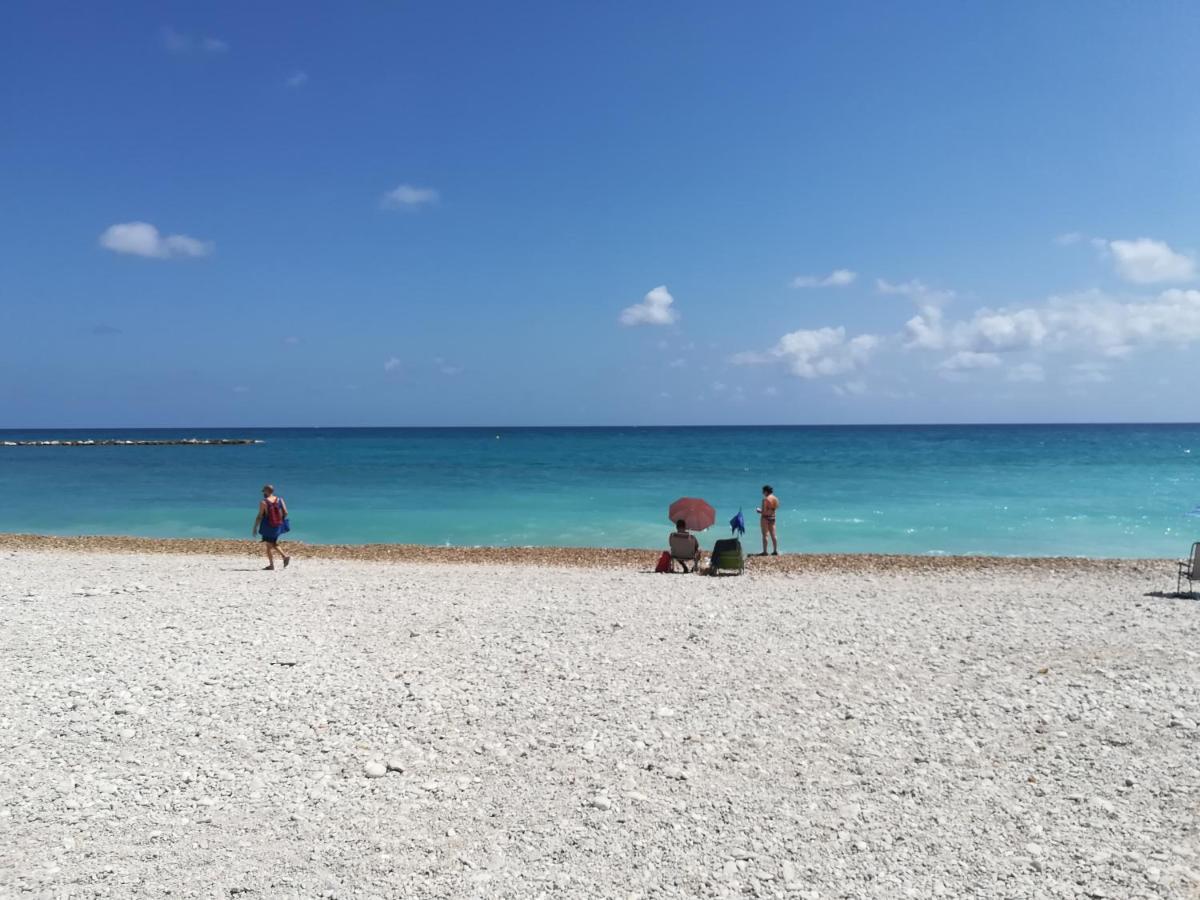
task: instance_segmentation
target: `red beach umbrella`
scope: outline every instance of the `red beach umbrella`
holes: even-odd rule
[[[716,515],[713,507],[702,499],[685,497],[677,500],[670,506],[668,516],[670,522],[674,523],[681,519],[685,521],[687,529],[691,531],[701,531],[710,527],[714,524]]]

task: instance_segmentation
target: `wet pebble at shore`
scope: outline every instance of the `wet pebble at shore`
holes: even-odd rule
[[[1096,560],[1067,557],[987,557],[914,555],[786,553],[777,557],[749,557],[747,568],[759,574],[856,573],[869,574],[968,571],[972,573],[1051,573],[1062,578],[1084,572],[1131,573],[1144,576],[1157,572],[1161,577],[1166,560]],[[464,547],[388,544],[342,545],[286,541],[286,546],[306,559],[347,560],[402,563],[483,564],[494,566],[652,570],[661,550],[631,549],[544,547]],[[147,538],[120,536],[55,536],[0,533],[0,549],[96,553],[137,553],[179,555],[234,555],[262,558],[262,548],[256,540]],[[723,535],[701,535],[705,544]],[[748,551],[753,551],[754,538],[743,540]]]
[[[0,561],[0,888],[35,896],[464,897],[1183,897],[1200,892],[1198,602],[1144,596],[1165,585],[1166,564],[897,571],[850,575],[814,572],[718,579],[657,576],[635,571],[372,563],[307,559],[273,575],[249,558],[6,550]]]

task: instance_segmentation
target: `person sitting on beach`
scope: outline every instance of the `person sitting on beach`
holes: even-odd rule
[[[287,523],[288,510],[286,504],[282,498],[275,495],[273,486],[269,484],[262,488],[263,498],[260,502],[252,533],[261,535],[268,559],[268,565],[263,570],[275,570],[274,552],[278,551],[282,559],[284,569],[290,564],[290,558],[278,545],[278,538],[289,529]]]
[[[701,550],[698,539],[689,532],[684,519],[679,519],[676,523],[676,530],[669,535],[669,543],[672,560],[677,560],[681,562],[685,572],[698,570],[701,556]],[[688,562],[692,562],[692,567],[689,571]]]
[[[763,501],[761,507],[756,510],[760,515],[760,523],[762,535],[762,551],[759,556],[767,557],[768,536],[772,544],[772,555],[778,556],[778,544],[776,530],[776,515],[780,500],[773,494],[773,488],[769,485],[762,486]]]

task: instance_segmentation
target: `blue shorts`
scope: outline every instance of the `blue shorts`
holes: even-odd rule
[[[260,532],[263,542],[276,543],[284,531],[283,526],[273,527],[268,525],[264,522],[260,527]]]

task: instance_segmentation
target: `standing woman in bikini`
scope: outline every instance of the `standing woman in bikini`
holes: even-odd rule
[[[769,485],[762,486],[763,499],[762,505],[757,511],[760,515],[760,522],[762,534],[762,552],[759,556],[768,556],[767,549],[768,537],[770,537],[772,545],[772,555],[778,556],[778,546],[776,530],[776,517],[779,501],[773,492],[773,488]]]
[[[286,504],[281,497],[275,496],[273,486],[268,484],[262,488],[263,498],[260,502],[252,533],[261,535],[268,559],[268,566],[263,570],[275,570],[274,552],[278,551],[282,559],[284,569],[290,564],[290,559],[277,544],[279,537],[288,530],[286,522],[288,513]]]

